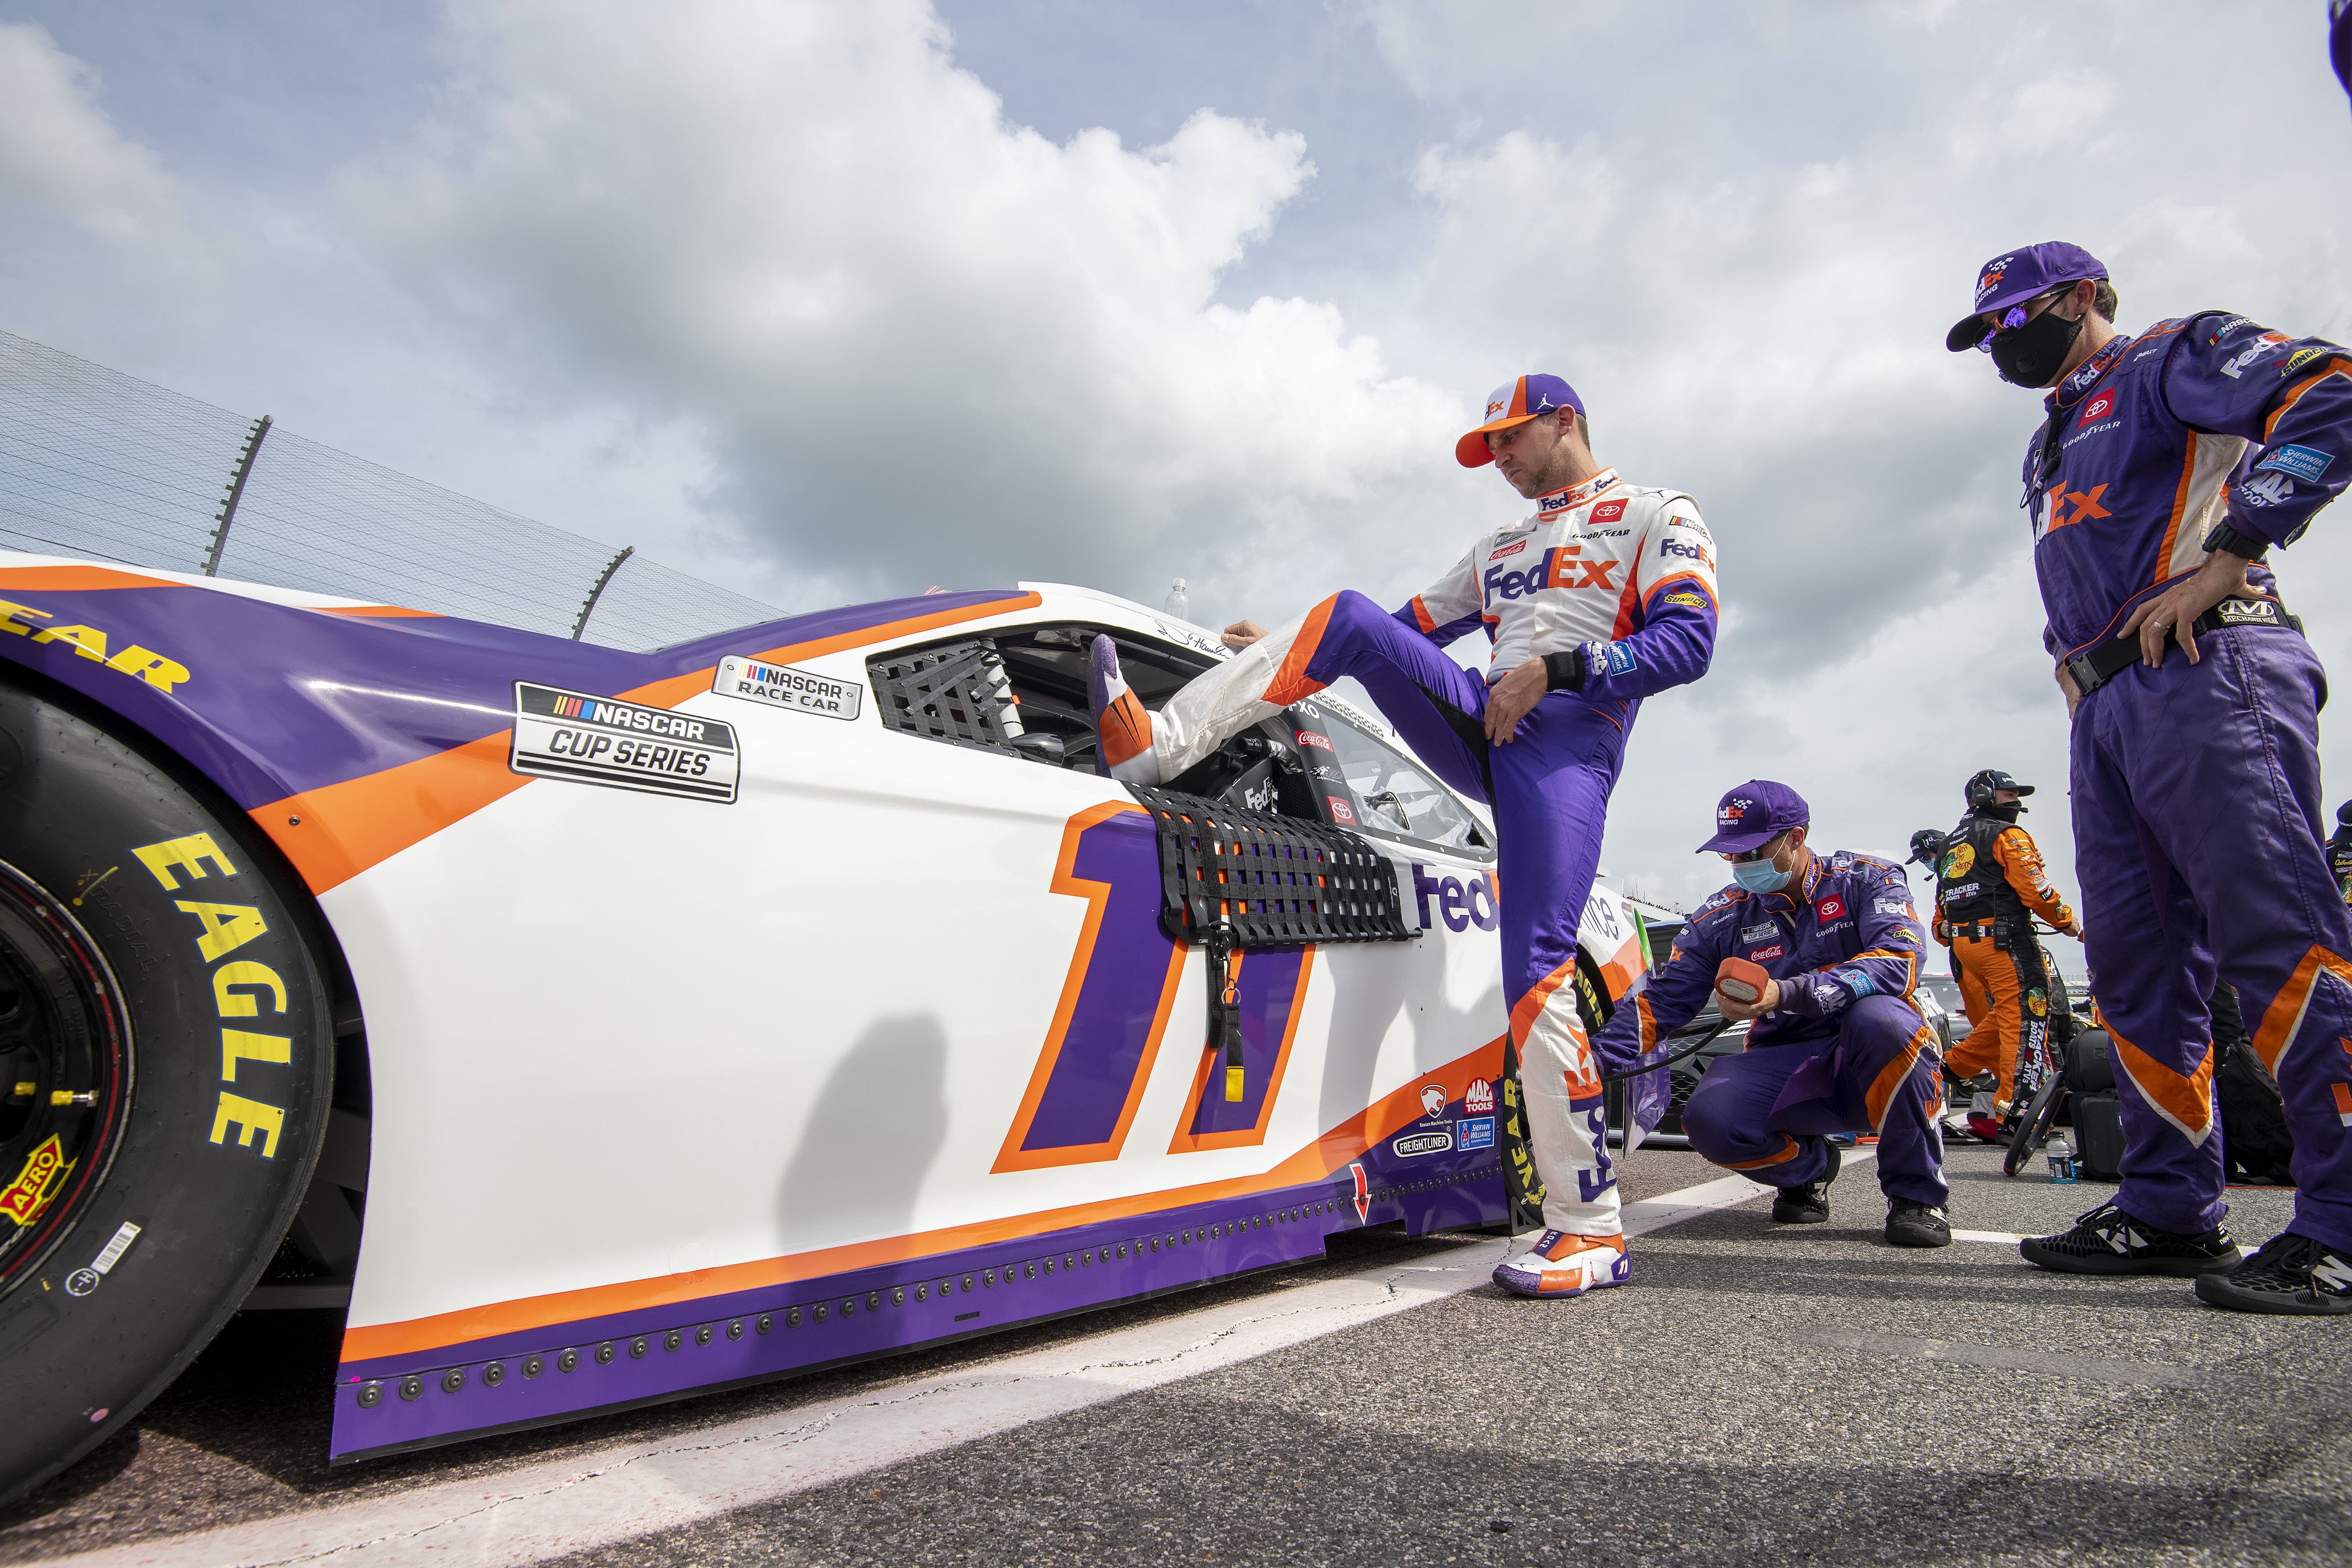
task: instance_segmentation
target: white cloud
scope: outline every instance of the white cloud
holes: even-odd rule
[[[181,193],[152,151],[118,134],[99,104],[96,72],[59,49],[48,33],[37,24],[0,24],[0,210],[22,221],[36,216],[56,216],[110,241],[152,243],[171,237],[182,213]]]
[[[1391,516],[1459,418],[1460,400],[1397,376],[1328,302],[1265,299],[1239,310],[1213,302],[1219,274],[1265,235],[1314,173],[1299,137],[1202,110],[1163,145],[1136,150],[1097,129],[1058,146],[1005,121],[995,95],[953,64],[926,9],[912,4],[546,5],[516,1],[467,15],[456,34],[467,84],[427,137],[352,174],[346,192],[364,230],[401,275],[473,324],[530,380],[696,422],[728,475],[719,498],[745,533],[845,586],[873,592],[1031,574],[1095,582],[1151,596],[1179,572],[1213,603],[1309,516]]]

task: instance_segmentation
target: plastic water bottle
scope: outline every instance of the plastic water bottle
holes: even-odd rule
[[[1180,577],[1173,579],[1171,590],[1163,602],[1163,609],[1169,614],[1181,619],[1189,619],[1189,605],[1186,579]]]
[[[2061,1132],[2054,1135],[2046,1151],[2050,1182],[2054,1184],[2078,1184],[2079,1176],[2075,1153],[2066,1135]]]

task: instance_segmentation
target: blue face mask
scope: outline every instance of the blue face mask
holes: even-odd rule
[[[1734,862],[1732,868],[1737,883],[1745,889],[1758,893],[1774,892],[1785,889],[1794,872],[1780,870],[1768,857],[1758,860]]]

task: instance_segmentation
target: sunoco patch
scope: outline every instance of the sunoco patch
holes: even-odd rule
[[[724,803],[735,801],[739,778],[739,756],[735,731],[725,721],[517,680],[509,767],[519,773]]]
[[[861,682],[841,679],[738,656],[725,656],[717,669],[712,689],[717,693],[845,721],[856,721],[860,711],[864,689]]]

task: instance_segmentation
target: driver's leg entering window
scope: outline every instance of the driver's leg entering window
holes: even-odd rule
[[[1361,595],[1345,590],[1185,685],[1156,714],[1147,711],[1119,673],[1115,645],[1108,637],[1097,637],[1090,658],[1090,695],[1101,739],[1101,756],[1114,779],[1148,787],[1178,777],[1231,739],[1346,676],[1362,681],[1384,716],[1433,772],[1474,798],[1486,798],[1484,742],[1474,752],[1454,713],[1475,722],[1485,711],[1486,687],[1482,679],[1454,662],[1437,645]]]

